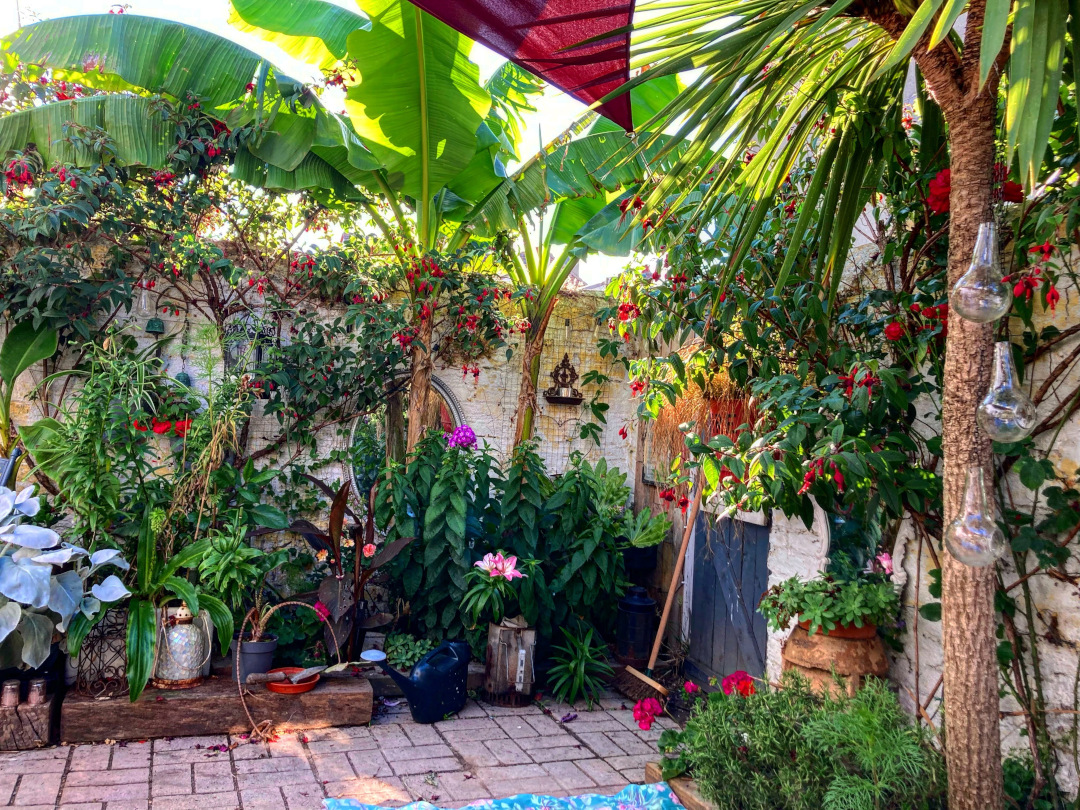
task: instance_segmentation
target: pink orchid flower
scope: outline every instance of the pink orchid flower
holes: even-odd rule
[[[475,566],[485,571],[492,577],[502,576],[508,581],[518,578],[524,578],[523,574],[516,570],[517,556],[504,557],[500,552],[495,554],[487,553],[481,561],[476,562]]]

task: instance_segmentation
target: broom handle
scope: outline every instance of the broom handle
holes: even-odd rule
[[[669,619],[677,585],[682,574],[690,537],[702,499],[703,487],[699,484],[683,533],[681,544],[676,560],[675,566],[659,625],[650,656],[646,672],[651,673],[657,661],[667,623]]]

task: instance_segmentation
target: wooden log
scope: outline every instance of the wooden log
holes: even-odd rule
[[[192,736],[250,732],[251,724],[244,712],[234,678],[209,678],[199,687],[179,692],[147,688],[134,704],[126,698],[98,700],[74,694],[67,695],[61,711],[61,741],[68,743],[98,742],[107,739],[143,739],[166,736]],[[370,722],[373,704],[373,690],[365,678],[323,680],[312,691],[297,695],[272,694],[264,685],[249,687],[248,706],[256,722],[271,720],[276,727],[298,730],[364,725]]]
[[[694,779],[686,776],[680,776],[666,782],[687,810],[716,810],[715,806],[702,797]],[[645,782],[652,784],[662,782],[662,770],[660,764],[656,762],[646,763],[645,774]]]
[[[31,705],[25,702],[13,707],[0,707],[0,751],[12,751],[29,750],[42,747],[53,743],[51,732],[55,698],[50,695],[43,704]]]

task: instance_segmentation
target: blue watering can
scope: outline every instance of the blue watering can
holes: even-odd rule
[[[385,652],[375,650],[368,650],[361,653],[361,659],[378,665],[398,684],[407,699],[414,722],[425,724],[435,723],[461,710],[467,701],[467,687],[468,667],[471,651],[467,641],[444,641],[415,664],[407,676],[387,664]]]

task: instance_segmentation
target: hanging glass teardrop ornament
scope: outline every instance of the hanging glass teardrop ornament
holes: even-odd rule
[[[999,257],[996,225],[993,221],[980,224],[976,245],[969,269],[960,277],[950,292],[950,305],[959,315],[967,320],[979,323],[986,323],[998,320],[1009,311],[1012,301],[1012,291],[1008,282],[1003,281]]]
[[[977,408],[977,419],[982,429],[993,441],[1005,443],[1020,441],[1030,435],[1036,426],[1036,407],[1019,384],[1009,342],[997,342],[994,351],[994,373],[992,387]]]
[[[978,466],[967,469],[961,513],[946,529],[944,536],[945,545],[953,556],[962,563],[974,567],[986,567],[1005,554],[1007,547],[1006,540],[996,521],[997,514],[994,498],[987,485],[983,469]]]

